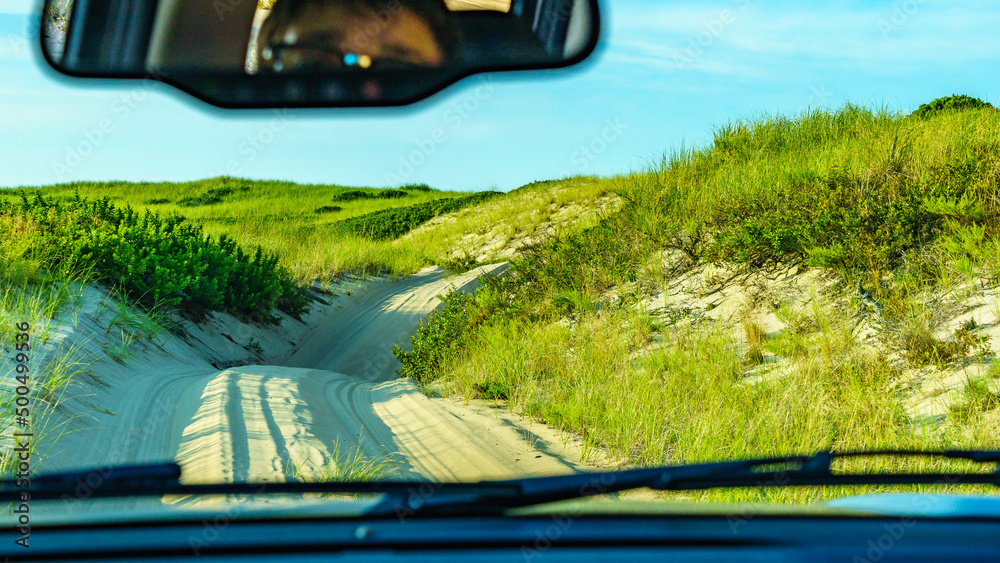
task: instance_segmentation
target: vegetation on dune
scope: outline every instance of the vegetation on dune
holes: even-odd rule
[[[339,203],[361,200],[395,199],[408,197],[410,194],[402,190],[389,189],[387,190],[371,191],[353,190],[349,190],[341,193],[333,197],[332,201]]]
[[[348,188],[336,185],[303,185],[290,182],[219,177],[200,181],[176,183],[78,182],[32,189],[57,202],[69,202],[77,192],[83,197],[107,198],[118,207],[129,206],[139,212],[150,210],[162,215],[177,214],[214,237],[225,235],[245,248],[262,247],[266,253],[277,256],[281,264],[300,282],[332,279],[344,273],[371,274],[407,274],[436,261],[437,257],[420,244],[398,244],[388,239],[374,240],[345,228],[339,223],[346,219],[398,207],[418,206],[434,201],[468,197],[470,193],[440,191],[423,184],[408,185],[395,189]],[[7,192],[8,199],[14,194]]]
[[[226,198],[234,193],[235,189],[231,187],[225,186],[223,187],[213,188],[198,196],[191,196],[180,199],[176,204],[181,207],[195,207],[222,203]],[[149,200],[153,203],[168,203],[170,200],[160,199],[158,200]],[[241,187],[241,191],[247,191],[248,187]]]
[[[398,189],[405,191],[424,192],[428,192],[432,191],[432,188],[426,184],[408,184],[403,186]]]
[[[1000,114],[992,110],[955,107],[919,118],[849,105],[837,111],[811,111],[797,118],[767,117],[722,126],[709,147],[672,154],[654,169],[614,179],[624,206],[587,230],[549,240],[519,257],[509,275],[487,280],[473,296],[453,293],[412,338],[409,349],[395,348],[403,375],[465,397],[505,398],[518,409],[584,435],[588,447],[602,447],[632,464],[682,463],[825,449],[963,447],[996,448],[996,393],[983,379],[970,382],[949,421],[928,427],[909,416],[899,377],[908,366],[941,366],[993,357],[975,322],[939,339],[940,306],[927,305],[928,293],[954,294],[964,287],[1000,283],[1000,216]],[[681,311],[649,312],[638,304],[662,291],[677,273],[710,264],[751,272],[793,264],[822,267],[839,278],[840,295],[817,296],[807,309],[775,304],[788,329],[769,335],[748,316],[733,327]],[[851,488],[707,492],[688,495],[713,500],[810,500],[872,490]],[[878,347],[856,340],[857,320],[840,307],[856,295],[859,281],[871,289],[870,302],[878,304]],[[783,376],[747,378],[761,363],[764,350],[784,363]],[[906,461],[908,470],[942,469],[942,461]],[[863,469],[882,470],[899,468],[874,459]]]
[[[618,208],[622,202],[613,192],[615,180],[588,176],[578,176],[553,181],[533,182],[502,195],[430,221],[397,240],[396,244],[419,248],[443,267],[454,272],[466,271],[480,264],[506,261],[529,247],[549,238],[563,236],[583,230],[596,224],[602,217]]]
[[[275,307],[296,317],[307,311],[309,300],[307,294],[278,263],[277,258],[258,247],[254,251],[246,252],[229,237],[205,235],[200,227],[186,222],[178,214],[164,217],[152,212],[139,213],[129,207],[115,207],[107,198],[90,200],[77,197],[67,202],[56,202],[37,193],[31,198],[22,192],[19,200],[0,200],[0,219],[4,237],[21,240],[27,248],[23,256],[36,260],[39,268],[67,273],[87,272],[91,279],[123,290],[128,297],[149,308],[163,306],[179,308],[196,319],[211,311],[223,311],[251,320],[273,322],[278,319],[271,313]]]
[[[918,118],[927,118],[945,111],[955,111],[971,109],[995,109],[993,105],[980,99],[964,95],[953,95],[947,97],[939,98],[927,104],[923,104],[916,110],[911,115]]]
[[[482,250],[481,238],[528,244],[505,276],[485,279],[477,293],[444,295],[444,307],[420,326],[407,349],[395,347],[401,374],[450,393],[507,402],[526,413],[583,435],[588,448],[601,447],[630,464],[680,463],[830,449],[955,447],[998,448],[1000,369],[966,380],[941,423],[913,415],[903,373],[993,362],[989,338],[975,318],[948,325],[947,301],[1000,283],[1000,114],[983,101],[955,96],[928,103],[910,115],[856,107],[737,121],[719,129],[707,147],[673,153],[652,169],[612,179],[578,178],[533,183],[507,194],[442,192],[420,184],[385,190],[222,178],[179,184],[78,183],[0,196],[0,276],[37,289],[47,303],[62,303],[59,276],[78,271],[125,290],[127,298],[148,306],[169,303],[197,313],[217,309],[267,321],[273,307],[295,314],[307,304],[299,283],[349,273],[408,273],[430,263],[471,264],[495,250]],[[728,322],[680,307],[647,310],[651,296],[665,294],[677,276],[710,266],[746,274],[788,267],[819,268],[835,277],[834,290],[800,306],[766,299],[762,305],[785,325],[777,334],[764,329],[751,304]],[[689,493],[689,497],[715,500],[809,500],[872,490],[851,488]],[[604,206],[567,228],[556,217],[575,201],[624,203]],[[862,470],[896,469],[895,461],[865,461]],[[947,462],[920,460],[907,469],[944,469]],[[857,337],[862,321],[874,334],[868,342]],[[843,303],[870,307],[855,314]]]
[[[344,220],[339,223],[346,231],[375,240],[385,240],[398,238],[431,219],[441,214],[448,213],[481,203],[500,195],[500,192],[482,192],[460,198],[438,200],[406,207],[391,208]]]

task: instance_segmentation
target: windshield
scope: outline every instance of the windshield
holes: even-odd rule
[[[48,71],[36,49],[37,5],[17,0],[0,3],[0,155],[0,323],[4,354],[0,392],[3,475],[11,479],[121,464],[177,462],[185,484],[374,480],[477,481],[832,451],[879,449],[1000,449],[998,210],[1000,183],[999,8],[992,2],[655,2],[605,1],[602,44],[591,60],[572,70],[472,76],[415,106],[391,110],[222,112],[153,81],[77,83]],[[278,72],[293,60],[366,66],[355,51],[303,50],[311,21],[353,19],[361,8],[328,13],[336,3],[277,1],[260,4],[247,57],[247,72]],[[432,67],[449,57],[447,29],[412,6],[522,14],[533,6],[544,26],[543,2],[417,2],[396,13],[372,56]],[[647,501],[801,503],[886,490],[879,486],[626,493]],[[963,461],[858,458],[837,462],[840,469],[931,471],[968,467]],[[47,40],[58,46],[72,2],[53,2],[46,16]],[[124,512],[196,505],[206,500],[176,495],[125,505]],[[994,494],[995,487],[920,487],[908,489]],[[324,498],[300,495],[281,499],[292,507]],[[101,484],[81,483],[78,500]]]

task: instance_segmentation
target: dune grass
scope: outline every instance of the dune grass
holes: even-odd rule
[[[343,221],[375,212],[468,196],[468,192],[449,192],[430,189],[423,185],[405,186],[397,191],[329,185],[304,185],[279,181],[261,181],[220,177],[201,181],[178,183],[81,182],[27,189],[29,193],[37,191],[56,201],[70,201],[77,194],[85,198],[108,198],[116,207],[128,206],[138,211],[150,210],[165,216],[177,213],[212,236],[228,235],[245,248],[260,246],[267,252],[275,253],[299,281],[329,280],[345,273],[368,274],[382,273],[409,274],[434,260],[423,249],[413,245],[394,245],[389,241],[373,241],[343,228]],[[381,197],[388,192],[401,193],[406,197]],[[14,190],[0,196],[16,197]],[[371,196],[359,198],[350,196],[359,193]]]
[[[467,266],[508,258],[504,253],[519,238],[535,237],[543,229],[546,236],[556,236],[590,227],[598,221],[602,213],[610,213],[617,208],[618,201],[614,193],[614,180],[594,177],[574,177],[554,181],[534,182],[512,191],[500,198],[450,214],[445,218],[432,222],[400,239],[396,245],[419,248],[427,255],[459,267],[463,262]]]
[[[302,482],[366,481],[375,480],[386,477],[395,472],[397,465],[393,457],[385,457],[373,458],[364,454],[359,445],[342,453],[339,442],[334,444],[331,454],[333,458],[332,463],[323,464],[319,466],[313,466],[308,458],[297,462],[293,462],[290,471],[293,477]]]
[[[16,474],[17,458],[12,454],[14,431],[34,433],[28,452],[36,460],[42,448],[49,446],[61,434],[62,429],[48,427],[49,416],[63,399],[69,383],[82,372],[79,349],[72,347],[53,350],[45,364],[40,361],[52,336],[53,323],[57,316],[69,314],[80,302],[80,286],[62,278],[54,278],[39,269],[35,263],[15,254],[8,252],[0,256],[0,261],[5,265],[4,276],[0,278],[0,348],[6,352],[0,376],[0,442],[4,445],[0,454],[0,477],[9,478]],[[17,325],[23,323],[29,325],[27,346],[23,350],[24,363],[28,368],[26,381],[18,381],[14,359],[19,357],[16,345],[25,341],[17,338]],[[16,417],[26,415],[31,422],[29,427],[15,426]],[[17,394],[17,388],[26,382],[29,393]],[[27,399],[27,405],[17,403]]]
[[[57,202],[69,202],[78,194],[84,198],[108,198],[113,205],[167,216],[177,213],[212,236],[226,235],[245,248],[262,247],[265,252],[276,255],[299,282],[328,281],[348,273],[406,275],[432,264],[461,268],[453,251],[469,233],[487,233],[484,225],[490,225],[489,237],[502,243],[547,223],[558,210],[578,202],[581,217],[572,217],[562,225],[564,232],[594,223],[597,214],[586,206],[612,191],[611,183],[597,178],[578,178],[557,182],[538,182],[480,203],[469,192],[437,191],[425,185],[410,185],[395,189],[378,189],[219,177],[201,181],[176,183],[82,182],[27,189],[29,195],[36,191]],[[424,209],[432,209],[432,216],[447,210],[456,220],[430,222],[434,225],[400,237],[398,228],[389,229],[390,237],[365,236],[366,229],[356,225],[376,219],[386,222],[409,222],[417,214],[422,222]],[[446,202],[464,200],[465,209],[454,210]],[[0,198],[17,198],[15,190],[0,192]]]
[[[473,297],[450,295],[444,308],[415,334],[409,349],[397,348],[402,374],[470,398],[499,388],[516,409],[583,435],[589,448],[602,447],[628,465],[683,463],[817,451],[874,448],[1000,448],[995,396],[983,381],[970,382],[948,421],[930,426],[908,416],[908,396],[895,385],[902,369],[981,358],[989,342],[971,325],[944,339],[937,330],[947,314],[942,295],[955,303],[962,287],[996,284],[999,280],[997,195],[1000,191],[1000,114],[991,108],[943,111],[920,118],[849,105],[837,111],[813,111],[797,117],[766,116],[721,127],[710,147],[668,155],[660,166],[613,180],[624,206],[586,231],[552,240],[516,261],[513,275],[487,282]],[[636,308],[641,299],[659,293],[677,272],[709,263],[750,272],[791,264],[822,268],[840,279],[841,294],[820,296],[809,310],[781,309],[788,328],[776,336],[765,335],[752,314],[733,321],[682,322]],[[725,490],[673,496],[705,500],[798,502],[875,491],[871,486],[842,489]],[[853,303],[859,281],[872,290],[881,340],[876,346],[855,339],[856,320],[844,312],[844,302]],[[966,468],[968,464],[931,460],[877,460],[850,467],[861,470]],[[780,355],[782,370],[772,376],[747,378],[761,364],[764,351]]]

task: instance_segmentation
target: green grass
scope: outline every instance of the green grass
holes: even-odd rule
[[[375,240],[389,240],[399,238],[433,218],[443,214],[455,212],[468,207],[472,207],[501,195],[500,192],[483,192],[459,198],[442,199],[419,204],[382,210],[343,220],[339,224],[347,231],[356,235]],[[401,193],[395,189],[383,193]]]
[[[534,182],[511,191],[505,195],[451,214],[446,221],[433,222],[403,237],[400,243],[422,249],[427,255],[437,257],[440,262],[467,262],[471,264],[498,260],[498,253],[520,238],[531,236],[539,230],[548,227],[548,235],[558,235],[577,231],[595,224],[601,215],[599,204],[602,199],[609,199],[607,213],[617,209],[617,200],[614,195],[615,181],[593,177],[575,177],[556,181]],[[565,212],[565,224],[556,219],[561,211]]]
[[[213,237],[176,214],[164,216],[148,210],[141,214],[128,206],[115,206],[108,198],[86,199],[75,193],[70,200],[20,191],[13,198],[0,199],[0,235],[25,241],[25,250],[19,252],[20,257],[34,260],[38,266],[58,276],[74,277],[74,272],[86,272],[90,280],[120,288],[130,298],[151,309],[162,305],[180,310],[198,321],[211,311],[224,311],[255,322],[279,322],[272,312],[276,308],[297,318],[308,310],[309,298],[274,255],[258,248],[246,250],[225,234]]]
[[[1000,114],[988,108],[945,110],[919,118],[849,105],[837,111],[811,111],[797,117],[767,116],[722,126],[709,147],[670,154],[659,166],[608,181],[624,204],[586,229],[554,238],[516,259],[513,275],[487,282],[474,296],[450,295],[444,308],[415,334],[409,349],[397,348],[402,374],[470,398],[504,394],[513,407],[584,436],[587,448],[602,448],[629,465],[684,463],[834,449],[963,447],[997,448],[995,396],[979,383],[971,383],[954,415],[937,427],[924,427],[909,418],[906,394],[897,390],[898,354],[914,365],[947,367],[983,355],[988,342],[971,323],[943,338],[939,329],[952,313],[943,303],[960,301],[963,287],[1000,282],[998,195],[1000,191]],[[710,263],[748,273],[788,264],[821,267],[839,279],[840,296],[817,296],[810,308],[777,307],[788,328],[775,336],[765,334],[758,319],[749,311],[733,322],[685,322],[613,306],[612,291],[623,295],[625,306],[662,291],[678,272]],[[874,491],[871,487],[691,493],[680,497],[713,500],[803,501]],[[854,339],[855,320],[842,308],[862,281],[880,306],[880,342],[874,347]],[[953,468],[958,466],[937,460],[860,462],[860,470]],[[781,356],[781,375],[748,377],[763,368],[764,352]]]
[[[128,206],[140,212],[148,210],[165,216],[176,214],[214,236],[226,235],[245,248],[262,247],[265,252],[278,256],[281,264],[300,282],[333,280],[346,273],[406,275],[430,264],[457,267],[452,249],[466,234],[482,230],[486,224],[503,231],[497,238],[505,241],[544,224],[556,210],[576,202],[582,202],[580,226],[593,223],[595,214],[585,206],[611,191],[611,183],[595,178],[569,179],[552,191],[552,183],[538,183],[484,202],[468,192],[437,191],[421,183],[390,190],[327,185],[307,185],[285,182],[222,177],[193,182],[174,183],[81,182],[26,189],[29,194],[36,191],[55,201],[69,202],[77,192],[84,198],[107,198],[114,206]],[[457,219],[390,240],[442,212],[452,212]],[[393,222],[405,223],[405,229],[381,228]],[[357,225],[371,226],[373,220],[380,224],[355,233]],[[13,191],[0,194],[0,199],[17,197]],[[466,198],[465,204],[451,205],[448,201]],[[563,232],[578,228],[564,225]],[[419,214],[418,221],[408,220]]]
[[[51,278],[43,271],[34,270],[33,266],[24,264],[25,258],[8,255],[2,258],[18,272],[33,270],[29,281],[18,274],[0,280],[0,345],[7,353],[7,360],[15,360],[15,344],[24,341],[15,339],[17,324],[26,323],[30,326],[27,350],[22,351],[28,358],[28,415],[32,422],[30,430],[34,435],[30,448],[31,458],[38,459],[41,444],[49,444],[61,435],[62,429],[45,427],[45,421],[62,400],[71,381],[83,371],[80,351],[76,346],[54,350],[46,365],[40,365],[38,359],[51,339],[53,319],[61,314],[72,314],[72,308],[79,304],[82,286]],[[25,406],[17,404],[16,388],[23,383],[16,380],[15,362],[6,360],[0,373],[0,435],[5,445],[0,456],[0,474],[11,479],[18,460],[11,454],[13,425]]]
[[[177,214],[214,236],[226,235],[247,249],[260,245],[266,252],[278,255],[281,263],[301,282],[333,279],[345,273],[368,274],[384,273],[409,274],[435,261],[435,257],[418,244],[395,244],[390,240],[374,241],[343,228],[343,222],[359,216],[443,200],[469,196],[469,192],[450,192],[434,190],[424,185],[405,186],[397,190],[383,190],[332,185],[305,185],[279,181],[262,181],[225,177],[180,183],[82,182],[28,189],[28,193],[37,191],[56,201],[70,201],[76,192],[86,198],[107,198],[116,206],[128,206],[140,212],[148,210],[164,215]],[[10,191],[5,197],[15,197]]]
[[[360,444],[343,453],[339,441],[334,443],[331,455],[333,459],[328,462],[317,465],[308,458],[300,460],[292,460],[288,470],[292,477],[301,482],[367,481],[383,479],[395,474],[397,470],[397,462],[390,456],[373,458],[366,455],[362,452]]]

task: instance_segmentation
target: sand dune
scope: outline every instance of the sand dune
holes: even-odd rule
[[[393,344],[405,345],[419,322],[442,303],[437,297],[451,287],[468,290],[476,286],[478,275],[501,273],[507,266],[499,263],[450,278],[441,268],[430,268],[399,281],[373,281],[337,299],[339,304],[312,314],[303,326],[289,320],[280,328],[238,334],[240,340],[255,333],[278,351],[270,360],[273,365],[247,365],[219,370],[209,364],[209,350],[233,343],[240,329],[233,320],[216,319],[198,329],[204,331],[180,344],[173,336],[133,364],[122,366],[104,361],[103,386],[90,389],[90,412],[83,417],[80,400],[67,403],[67,421],[78,426],[57,440],[47,461],[49,469],[174,460],[182,465],[185,483],[248,481],[280,483],[298,474],[309,476],[342,462],[348,452],[390,462],[389,471],[394,477],[465,481],[563,473],[582,469],[579,441],[495,408],[464,406],[453,400],[426,397],[411,380],[397,379],[398,362],[391,353]]]
[[[336,458],[336,452],[360,451],[368,458],[391,459],[398,477],[444,480],[476,480],[571,471],[577,467],[544,450],[562,444],[555,434],[542,425],[532,430],[520,428],[496,416],[444,400],[433,400],[424,395],[412,381],[395,379],[398,363],[390,351],[394,344],[405,344],[415,328],[441,302],[436,298],[450,287],[468,290],[475,286],[479,275],[500,273],[506,266],[493,264],[449,280],[439,268],[428,269],[410,278],[369,289],[364,297],[321,321],[282,366],[251,366],[229,369],[206,379],[183,379],[182,384],[203,387],[197,412],[183,432],[176,457],[189,480],[202,482],[227,480],[284,481],[296,465],[305,473],[345,460]]]

